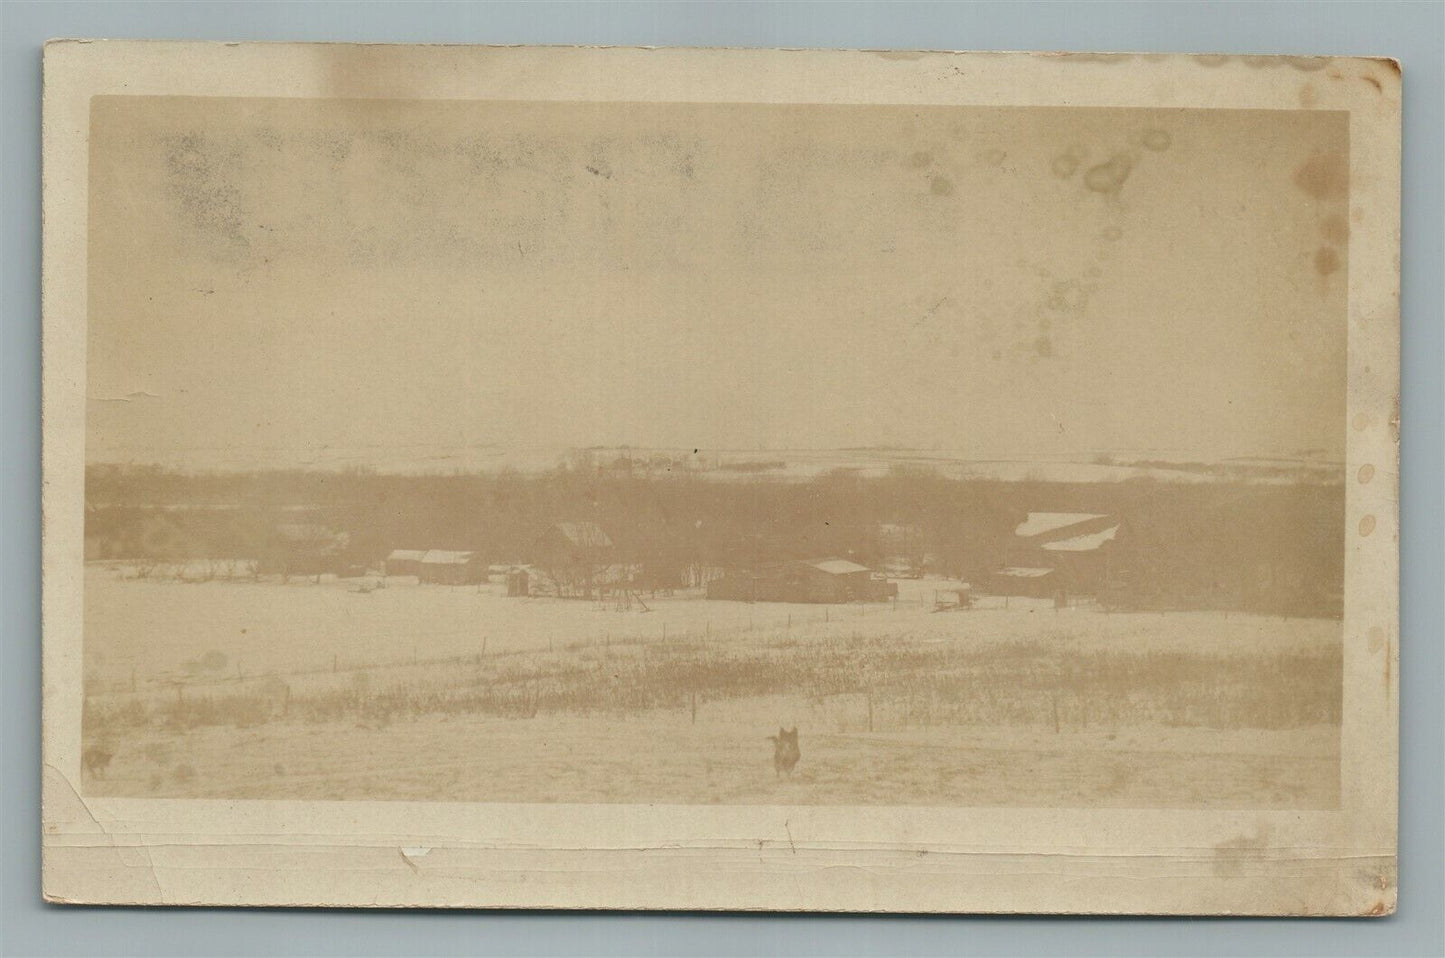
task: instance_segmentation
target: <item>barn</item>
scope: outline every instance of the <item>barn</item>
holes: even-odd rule
[[[444,550],[427,550],[419,562],[417,575],[420,582],[453,585],[473,585],[487,581],[488,568],[477,552]]]
[[[384,566],[384,572],[386,576],[401,575],[409,575],[416,576],[420,574],[420,565],[426,554],[426,550],[396,549],[387,555]]]
[[[1030,512],[1016,528],[1007,546],[1004,564],[990,579],[990,590],[996,594],[1046,596],[1078,594],[1097,595],[1105,590],[1110,578],[1111,545],[1119,536],[1123,524],[1118,517],[1102,513]]]
[[[794,560],[766,564],[755,569],[730,573],[707,583],[707,598],[721,600],[814,603],[840,603],[854,601],[883,601],[897,594],[897,585],[875,577],[871,569],[850,560],[835,557],[815,560]]]
[[[558,596],[592,597],[596,585],[608,578],[608,570],[615,562],[614,542],[601,527],[590,521],[569,521],[552,524],[539,538],[536,547],[536,559],[531,565],[551,579]]]

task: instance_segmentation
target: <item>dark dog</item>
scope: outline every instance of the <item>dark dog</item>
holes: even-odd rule
[[[102,778],[114,755],[108,750],[98,747],[90,747],[83,750],[82,761],[84,771],[98,778]]]
[[[784,773],[791,775],[801,756],[798,744],[798,731],[795,726],[791,731],[780,728],[778,736],[768,736],[769,740],[773,742],[775,747],[774,754],[775,774],[780,777]]]

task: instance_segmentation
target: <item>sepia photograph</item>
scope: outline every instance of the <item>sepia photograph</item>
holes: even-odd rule
[[[70,675],[74,801],[254,802],[597,806],[868,810],[1225,814],[1231,824],[1195,856],[1213,881],[1295,866],[1273,821],[1349,812],[1349,645],[1392,702],[1394,631],[1388,617],[1350,624],[1360,594],[1396,609],[1389,560],[1351,560],[1352,548],[1396,535],[1392,511],[1350,509],[1351,495],[1391,492],[1397,460],[1358,456],[1352,442],[1394,450],[1392,410],[1353,401],[1361,283],[1390,298],[1397,275],[1353,254],[1357,233],[1398,242],[1384,164],[1398,155],[1398,77],[1384,61],[1150,62],[1207,89],[1215,77],[1287,90],[1292,107],[1178,103],[1167,94],[1111,104],[816,100],[802,82],[790,97],[714,98],[669,72],[676,95],[597,97],[503,81],[493,96],[419,95],[384,51],[359,51],[335,91],[93,91],[83,121],[83,313],[74,325],[84,402],[70,418],[78,476]],[[1358,142],[1351,102],[1392,97],[1394,146]],[[1374,372],[1389,389],[1392,320],[1375,325]],[[582,76],[646,52],[573,51]],[[929,75],[988,70],[993,60],[945,54]],[[527,78],[528,50],[474,61]],[[917,69],[920,53],[870,57],[884,69]],[[1080,66],[1034,58],[1036,84]],[[1393,896],[1390,862],[1359,880]],[[811,54],[752,53],[780,69]]]
[[[1337,800],[1341,679],[1348,136],[1343,114],[819,106],[464,104],[102,97],[93,102],[85,548],[85,788],[98,794],[184,797],[704,803],[1133,805],[1332,808]],[[1227,246],[1249,272],[1231,279],[1200,269]]]

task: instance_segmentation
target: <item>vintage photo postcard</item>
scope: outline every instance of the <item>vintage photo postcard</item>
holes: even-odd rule
[[[44,890],[51,902],[316,906],[1325,915],[1388,915],[1396,901],[1400,73],[1388,59],[54,41],[44,55]]]

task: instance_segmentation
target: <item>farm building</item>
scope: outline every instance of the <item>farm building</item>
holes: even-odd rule
[[[1055,569],[1046,567],[1017,567],[1011,566],[998,569],[989,577],[989,591],[992,595],[1049,598],[1061,592],[1060,579]]]
[[[476,552],[443,550],[428,550],[419,563],[418,576],[420,582],[455,585],[478,584],[487,581],[488,568]]]
[[[1110,577],[1110,545],[1118,537],[1122,524],[1118,518],[1107,514],[1032,512],[1014,529],[1014,535],[1007,545],[1004,567],[991,577],[990,586],[996,594],[1019,595],[1099,594],[1105,589]]]
[[[387,576],[402,575],[414,575],[422,583],[463,584],[476,584],[487,580],[488,569],[476,552],[443,550],[401,550],[392,550],[385,560],[384,572]]]
[[[589,521],[556,523],[548,528],[538,540],[533,568],[551,579],[557,595],[592,598],[596,584],[609,578],[609,570],[615,562],[613,540],[596,524]]]
[[[384,572],[386,576],[399,575],[419,575],[421,563],[426,554],[426,550],[397,549],[389,553],[385,560],[384,567]]]
[[[347,557],[350,535],[318,524],[281,524],[272,531],[258,560],[257,571],[262,574],[302,575],[345,574],[350,571]]]
[[[754,570],[729,573],[708,583],[706,596],[710,599],[812,603],[839,603],[853,601],[883,601],[897,594],[897,585],[875,577],[869,568],[845,559],[830,558],[818,560],[771,563]]]

